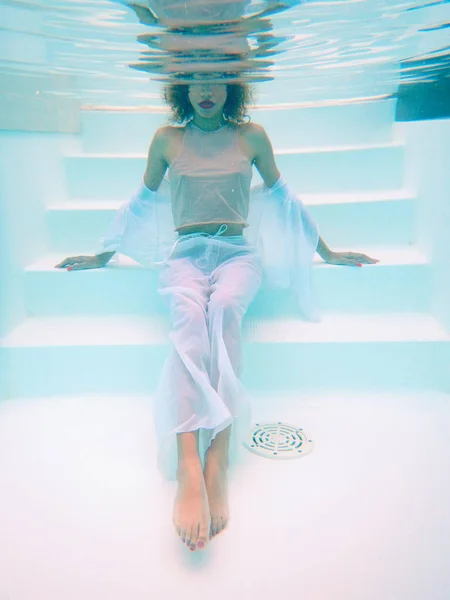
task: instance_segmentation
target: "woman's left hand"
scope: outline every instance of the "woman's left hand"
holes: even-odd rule
[[[358,253],[350,252],[332,252],[324,258],[325,262],[329,264],[347,266],[356,266],[360,267],[364,264],[374,264],[379,262],[379,260],[371,258],[367,255]]]

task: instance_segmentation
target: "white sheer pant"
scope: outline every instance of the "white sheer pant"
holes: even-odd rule
[[[240,381],[242,370],[242,321],[248,307],[260,287],[262,274],[261,263],[254,247],[249,246],[244,236],[215,236],[193,235],[182,237],[161,271],[159,293],[165,296],[171,312],[173,329],[170,334],[171,346],[161,376],[154,402],[154,414],[158,445],[158,466],[165,479],[175,480],[178,459],[177,434],[199,430],[199,454],[203,462],[206,451],[217,434],[232,424],[229,459],[231,468],[237,463],[243,439],[247,437],[251,421],[251,403]]]

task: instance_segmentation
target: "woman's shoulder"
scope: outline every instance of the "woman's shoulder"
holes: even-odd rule
[[[185,129],[185,125],[179,126],[167,125],[163,125],[156,130],[152,144],[167,160],[171,160],[174,155],[176,155],[182,143],[183,136]]]
[[[263,126],[252,121],[240,124],[239,125],[240,135],[251,148],[255,155],[270,146],[270,141],[266,132]]]
[[[268,138],[267,134],[263,126],[259,124],[252,121],[247,122],[239,124],[239,130],[241,135],[250,143],[258,145],[265,142]]]
[[[163,125],[157,129],[155,133],[155,137],[162,139],[172,139],[184,134],[185,129],[187,125]]]
[[[250,136],[260,136],[266,134],[263,126],[259,124],[252,121],[240,123],[238,125],[240,132],[244,134]]]

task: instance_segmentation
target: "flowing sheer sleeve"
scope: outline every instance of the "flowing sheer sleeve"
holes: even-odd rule
[[[312,277],[313,262],[319,239],[318,227],[301,200],[281,177],[270,189],[264,185],[254,186],[251,191],[248,237],[250,242],[257,246],[261,255],[267,282],[273,287],[288,288],[295,294],[298,307],[305,320],[312,321],[320,321],[313,294]]]
[[[149,268],[156,266],[160,261],[164,260],[176,238],[170,200],[170,191],[168,181],[164,179],[156,192],[149,190],[142,180],[140,186],[129,200],[125,201],[118,210],[108,228],[105,235],[100,241],[96,254],[113,251],[117,253],[110,262],[119,262],[119,253],[127,256]]]

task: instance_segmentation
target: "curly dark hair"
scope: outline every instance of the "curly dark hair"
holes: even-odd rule
[[[250,122],[250,117],[247,112],[248,106],[253,100],[251,87],[245,83],[227,83],[227,98],[224,107],[223,112],[225,119],[233,121],[237,123],[242,123],[247,118]],[[189,88],[189,84],[169,84],[164,87],[163,94],[163,98],[172,110],[168,121],[174,123],[183,123],[189,120],[194,114],[194,110],[188,96]]]

